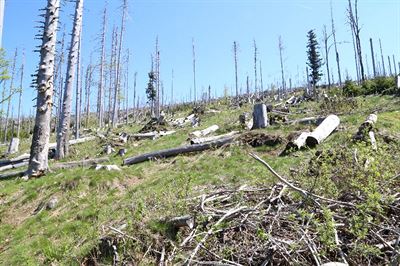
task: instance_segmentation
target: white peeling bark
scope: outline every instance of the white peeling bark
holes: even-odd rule
[[[322,142],[339,126],[340,122],[340,120],[338,116],[334,115],[329,115],[311,134],[307,137],[306,142],[307,146],[312,147],[314,147]]]

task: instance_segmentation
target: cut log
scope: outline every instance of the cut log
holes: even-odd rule
[[[160,136],[156,133],[158,132],[149,132],[147,133],[139,133],[130,135],[129,137],[134,139],[136,140],[147,139],[151,139],[153,140],[159,137]]]
[[[199,137],[203,137],[218,130],[219,128],[219,126],[217,125],[213,125],[207,128],[202,130],[198,130],[191,133],[189,134],[192,136],[199,138]]]
[[[69,145],[73,145],[77,144],[82,143],[93,140],[97,137],[93,136],[90,136],[88,137],[81,138],[70,140],[69,141]],[[57,145],[56,143],[50,143],[49,146],[49,150],[52,149],[56,149]]]
[[[190,140],[190,142],[192,145],[195,144],[200,144],[213,141],[224,138],[233,136],[239,133],[238,131],[233,131],[225,134],[214,136],[199,138],[194,138]]]
[[[311,133],[309,132],[303,132],[294,140],[289,142],[287,145],[286,149],[294,148],[295,149],[300,149],[305,146],[307,137],[310,136]]]
[[[307,125],[311,124],[320,125],[325,118],[326,117],[307,117],[305,118],[298,119],[296,120],[292,120],[285,123],[289,124],[298,124]]]
[[[369,139],[371,144],[374,150],[378,149],[377,148],[377,145],[374,130],[374,126],[377,121],[377,115],[375,114],[370,114],[366,119],[360,126],[357,132],[353,138],[356,140],[364,140],[366,141],[368,137]]]
[[[168,220],[168,224],[176,228],[187,227],[188,227],[191,229],[193,229],[194,225],[194,217],[189,215],[184,215],[186,216],[175,217]]]
[[[0,172],[6,171],[7,170],[14,169],[26,166],[29,164],[28,160],[20,162],[7,165],[3,166],[0,167]]]
[[[329,115],[306,139],[306,145],[310,147],[314,147],[319,144],[323,142],[339,125],[340,124],[340,120],[338,116],[334,115]]]
[[[6,165],[19,163],[24,161],[28,161],[30,157],[30,154],[26,153],[27,154],[23,154],[17,157],[12,159],[0,160],[0,166],[4,166]]]
[[[228,138],[219,139],[214,141],[201,144],[190,145],[184,146],[168,149],[161,150],[148,153],[125,159],[123,162],[123,165],[131,165],[137,163],[143,162],[151,159],[160,158],[164,158],[174,156],[181,154],[193,152],[202,151],[213,148],[217,148],[229,143],[231,143],[234,139],[234,137],[226,137]]]
[[[88,167],[96,165],[99,163],[105,162],[109,160],[108,157],[103,157],[101,158],[89,159],[78,161],[76,161],[61,163],[54,164],[51,168],[52,170],[63,169],[68,169],[78,167]]]
[[[268,118],[266,106],[265,104],[256,104],[255,106],[254,104],[253,117],[253,125],[252,129],[255,129],[264,128],[268,126]]]
[[[14,138],[14,136],[11,140],[8,150],[8,154],[14,154],[18,152],[19,150],[20,139],[18,138]]]

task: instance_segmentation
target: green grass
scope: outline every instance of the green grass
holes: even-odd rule
[[[269,162],[274,169],[293,180],[303,182],[308,176],[297,176],[290,170],[304,168],[317,149],[326,151],[351,141],[351,136],[369,113],[379,109],[377,128],[395,134],[400,132],[400,124],[399,99],[388,96],[374,97],[359,98],[359,109],[340,116],[343,128],[328,138],[324,143],[313,150],[306,149],[281,157],[277,156],[284,148],[284,144],[273,147],[263,147],[253,148],[241,145],[235,145],[205,152],[185,155],[122,167],[122,157],[111,155],[109,163],[120,165],[122,172],[109,172],[80,168],[52,172],[43,177],[27,181],[13,180],[0,181],[0,265],[36,265],[40,264],[79,265],[83,258],[98,245],[100,238],[111,233],[108,226],[128,225],[126,232],[150,242],[166,233],[165,225],[159,221],[164,218],[186,214],[189,210],[189,203],[197,196],[220,187],[238,187],[244,184],[255,186],[266,186],[277,180],[261,165],[249,156],[248,152],[256,152]],[[128,152],[124,158],[155,150],[169,148],[187,144],[188,134],[196,129],[184,127],[175,134],[154,140],[146,140],[127,143]],[[231,110],[222,104],[213,106],[222,113],[203,115],[200,129],[217,123],[220,127],[218,134],[239,129],[238,117],[243,111],[251,112],[251,106],[247,105],[239,109]],[[76,145],[71,148],[71,156],[64,161],[79,160],[86,157],[99,157],[105,143],[99,140]],[[286,137],[289,133],[310,128],[310,126],[281,126],[268,127],[265,132]],[[298,117],[312,116],[320,113],[320,105],[313,102],[308,102],[290,110],[294,113],[298,110],[309,110],[305,113],[292,115]],[[336,195],[334,190],[335,182],[320,179],[317,191],[332,196]],[[55,209],[42,211],[37,214],[32,213],[42,202],[46,202],[56,196],[59,202]],[[137,132],[141,125],[119,127],[116,132]],[[134,243],[125,243],[131,248],[133,257],[144,252]],[[306,189],[313,185],[312,179],[302,184]],[[187,108],[176,115],[178,117],[189,114]],[[23,140],[25,149],[29,141]]]

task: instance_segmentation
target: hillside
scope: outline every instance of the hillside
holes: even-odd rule
[[[302,131],[312,130],[317,126],[278,122],[264,129],[246,130],[239,123],[239,114],[252,112],[253,104],[246,103],[239,107],[232,106],[229,98],[217,100],[205,106],[200,115],[200,125],[194,129],[189,123],[179,128],[169,124],[164,127],[177,133],[153,139],[133,140],[117,145],[119,133],[135,134],[149,121],[120,126],[111,132],[89,132],[95,140],[71,146],[71,154],[65,161],[106,157],[103,151],[106,144],[113,144],[115,150],[102,165],[116,165],[121,169],[109,171],[85,167],[53,171],[42,177],[25,181],[20,178],[0,179],[0,265],[154,265],[170,265],[188,262],[201,265],[221,265],[322,264],[330,261],[347,262],[351,265],[379,265],[399,262],[400,192],[399,166],[400,152],[400,98],[393,96],[360,96],[355,98],[333,97],[318,102],[304,101],[297,105],[290,106],[289,120],[316,116],[339,115],[340,125],[324,142],[314,148],[307,148],[282,154],[287,142]],[[238,130],[235,141],[220,148],[149,161],[121,167],[123,159],[149,152],[188,144],[189,133],[218,124],[216,135]],[[377,146],[376,152],[367,141],[354,141],[353,136],[370,113],[376,113],[378,118],[375,127]],[[188,116],[194,110],[192,105],[178,107],[166,114],[167,121]],[[307,193],[292,188],[277,178],[261,163],[253,158],[250,153],[258,155],[286,180]],[[194,227],[178,226],[169,219],[189,215],[194,221]],[[25,139],[21,145],[21,151],[28,150],[29,140]],[[116,154],[120,148],[127,148],[126,154],[122,156]],[[51,160],[50,169],[57,163]]]

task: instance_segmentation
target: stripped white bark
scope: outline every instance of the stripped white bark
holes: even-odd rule
[[[268,118],[266,106],[265,104],[256,104],[255,106],[254,104],[253,117],[253,125],[252,129],[255,129],[264,128],[268,126]]]
[[[307,138],[306,141],[307,146],[311,147],[315,147],[317,145],[321,143],[339,126],[340,122],[340,120],[338,116],[334,115],[329,115]]]
[[[203,137],[218,130],[219,128],[219,126],[217,125],[213,125],[207,128],[202,130],[198,130],[191,133],[189,134],[192,136],[199,138],[199,137]]]
[[[228,132],[230,133],[220,135],[207,137],[199,138],[194,138],[190,140],[190,142],[192,145],[195,144],[200,144],[213,141],[224,138],[233,136],[239,133],[238,131],[231,131],[233,132]]]
[[[307,137],[310,136],[311,133],[309,132],[302,132],[294,141],[290,142],[287,144],[287,148],[292,148],[301,149],[304,145],[305,147]]]
[[[45,22],[42,43],[40,65],[39,63],[38,79],[37,81],[38,91],[36,107],[36,118],[33,132],[28,173],[29,176],[43,172],[48,170],[48,148],[50,132],[50,121],[52,109],[53,85],[55,56],[56,40],[59,14],[60,0],[48,0],[46,11]]]

